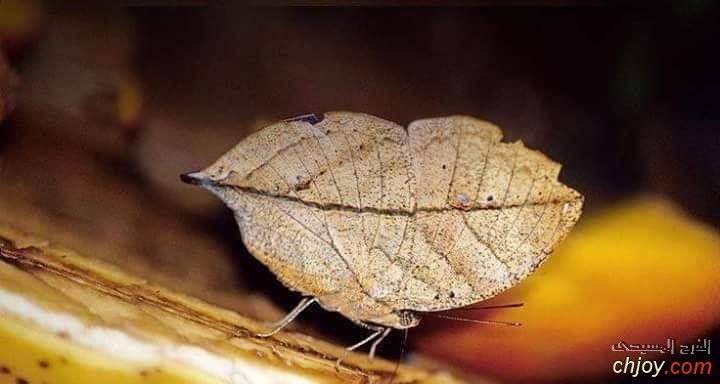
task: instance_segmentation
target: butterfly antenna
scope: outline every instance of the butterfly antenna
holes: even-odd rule
[[[475,307],[461,308],[453,309],[453,311],[464,311],[485,310],[490,309],[511,308],[515,308],[524,306],[524,303],[513,303],[509,304],[504,304],[488,306]]]
[[[434,317],[451,320],[471,323],[478,324],[488,324],[499,325],[516,326],[520,326],[523,324],[519,322],[512,322],[493,320],[489,320],[471,319],[453,316],[438,314],[426,313],[423,315],[427,316]]]
[[[403,334],[403,340],[401,346],[400,354],[397,360],[393,371],[389,381],[388,384],[392,384],[393,381],[396,376],[399,369],[400,364],[404,356],[406,346],[408,338],[409,328],[405,328]]]

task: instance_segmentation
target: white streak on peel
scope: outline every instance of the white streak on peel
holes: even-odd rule
[[[89,326],[69,315],[46,310],[19,295],[0,289],[0,314],[10,314],[28,321],[50,332],[66,334],[73,343],[106,353],[108,356],[134,363],[155,364],[165,361],[172,362],[191,367],[208,375],[216,377],[230,384],[272,383],[303,384],[313,383],[309,379],[286,372],[271,371],[261,364],[252,364],[245,360],[231,359],[216,354],[197,346],[177,344],[154,344],[139,339],[120,330],[98,326]]]

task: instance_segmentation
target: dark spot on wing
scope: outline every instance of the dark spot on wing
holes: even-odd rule
[[[293,187],[294,190],[297,191],[309,189],[310,183],[311,185],[312,179],[310,178],[304,179],[300,176],[296,177],[297,182]]]

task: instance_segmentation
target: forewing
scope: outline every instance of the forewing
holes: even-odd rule
[[[282,122],[264,129],[245,139],[202,173],[211,181],[209,187],[235,211],[246,246],[288,286],[305,294],[319,297],[322,303],[358,320],[386,314],[394,310],[376,299],[395,292],[404,272],[385,255],[398,252],[403,230],[414,206],[414,185],[405,129],[393,123],[368,115],[353,113],[327,113],[322,121],[313,125],[303,121]]]

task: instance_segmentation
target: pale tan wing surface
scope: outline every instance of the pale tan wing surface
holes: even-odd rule
[[[235,212],[245,243],[250,251],[272,270],[288,287],[316,297],[325,308],[339,311],[356,320],[366,320],[393,312],[394,308],[377,300],[388,294],[398,292],[404,271],[392,262],[392,255],[399,253],[400,243],[414,206],[414,188],[406,131],[398,125],[369,115],[337,112],[326,114],[322,121],[314,125],[301,121],[279,123],[264,129],[247,138],[203,172],[214,183],[209,188],[219,195]]]
[[[417,229],[411,268],[418,272],[413,275],[436,289],[437,295],[431,301],[425,296],[417,297],[412,289],[402,293],[409,308],[421,311],[436,311],[464,306],[489,298],[514,285],[538,267],[547,257],[557,242],[566,235],[580,216],[583,196],[557,181],[560,166],[537,151],[527,149],[521,142],[501,143],[502,133],[496,126],[470,117],[454,116],[413,122],[408,129],[416,181]]]
[[[235,213],[246,245],[258,259],[269,267],[288,287],[318,298],[321,304],[352,319],[397,325],[400,310],[435,311],[467,305],[485,299],[511,286],[534,270],[577,220],[582,202],[581,195],[556,181],[560,166],[519,143],[499,143],[502,136],[497,126],[467,117],[452,117],[415,121],[407,131],[394,123],[365,114],[330,112],[317,124],[300,121],[278,123],[248,137],[202,173],[209,182],[205,185],[221,197]]]

